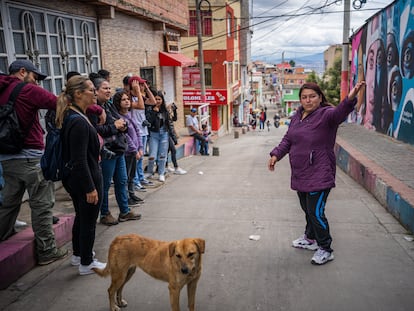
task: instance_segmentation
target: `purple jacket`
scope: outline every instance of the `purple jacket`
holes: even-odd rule
[[[287,132],[278,146],[270,152],[270,156],[276,156],[279,162],[288,152],[289,154],[291,169],[291,188],[296,191],[305,192],[318,191],[335,187],[336,160],[334,152],[334,146],[338,127],[346,118],[356,105],[357,99],[349,100],[347,96],[337,107],[328,106],[319,108],[302,120],[300,119],[304,108],[300,107],[296,114],[292,117],[290,125]]]
[[[133,154],[134,154],[138,151],[143,149],[143,146],[141,137],[141,133],[135,120],[132,116],[130,111],[125,115],[120,114],[121,117],[128,122],[128,128],[127,132],[125,132],[127,140],[128,146],[128,147],[125,153],[128,155]]]

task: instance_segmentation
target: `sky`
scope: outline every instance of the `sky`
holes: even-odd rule
[[[259,60],[271,62],[273,58],[281,59],[283,52],[285,61],[314,54],[323,53],[330,45],[343,43],[344,0],[250,0],[250,9],[252,13],[253,34],[251,45],[252,60]],[[353,3],[359,4],[364,1],[349,0],[351,4],[350,23],[350,35],[364,24],[374,14],[395,1],[375,0],[367,0],[359,10],[353,8]]]

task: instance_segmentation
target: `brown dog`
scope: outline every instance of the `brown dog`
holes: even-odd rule
[[[122,297],[122,291],[124,286],[130,279],[138,267],[151,276],[155,278],[169,283],[170,302],[172,311],[180,311],[179,303],[180,291],[187,284],[188,300],[188,306],[190,311],[194,311],[195,305],[195,296],[197,283],[201,275],[202,265],[202,255],[205,250],[205,240],[197,238],[190,238],[169,242],[160,241],[151,239],[135,234],[127,235],[116,237],[110,245],[108,256],[108,261],[105,269],[92,269],[100,276],[105,277],[111,274],[111,284],[108,290],[110,307],[110,311],[119,311],[121,307],[126,307],[127,303]]]

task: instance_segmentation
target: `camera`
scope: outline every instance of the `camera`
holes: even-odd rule
[[[148,127],[152,126],[151,125],[151,123],[146,120],[143,120],[142,125]]]
[[[105,146],[104,145],[101,151],[101,158],[105,160],[115,159],[114,158],[116,157],[116,153],[110,150]]]

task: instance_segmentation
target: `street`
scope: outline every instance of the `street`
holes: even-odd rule
[[[269,131],[249,131],[235,139],[232,134],[220,138],[213,146],[219,148],[219,156],[193,156],[179,160],[180,166],[189,171],[185,176],[170,175],[164,185],[144,193],[146,203],[137,209],[142,213],[142,220],[126,222],[111,228],[98,224],[95,246],[96,258],[105,262],[110,242],[118,235],[137,233],[154,239],[171,240],[193,237],[203,238],[206,242],[206,251],[203,258],[203,270],[196,294],[196,310],[226,311],[281,310],[299,311],[324,310],[351,310],[355,311],[378,310],[414,310],[414,242],[407,241],[407,231],[365,190],[337,168],[336,188],[332,190],[326,206],[326,214],[330,223],[335,260],[323,266],[311,265],[312,252],[293,248],[290,243],[304,232],[305,220],[296,193],[290,189],[290,168],[287,156],[277,164],[274,172],[268,172],[267,165],[270,151],[280,140],[288,127],[284,125],[277,129],[272,125]],[[34,311],[109,310],[107,291],[110,281],[94,275],[79,276],[77,268],[71,266],[68,258],[44,267],[37,267],[25,275],[9,288],[0,292],[0,309],[10,311],[30,310]],[[170,310],[167,284],[153,279],[139,269],[125,287],[123,296],[128,302],[127,310],[153,311]],[[181,310],[187,310],[187,294],[184,288],[181,294]],[[119,215],[112,196],[112,214]],[[249,239],[255,234],[257,239]],[[274,114],[268,114],[270,120]]]

